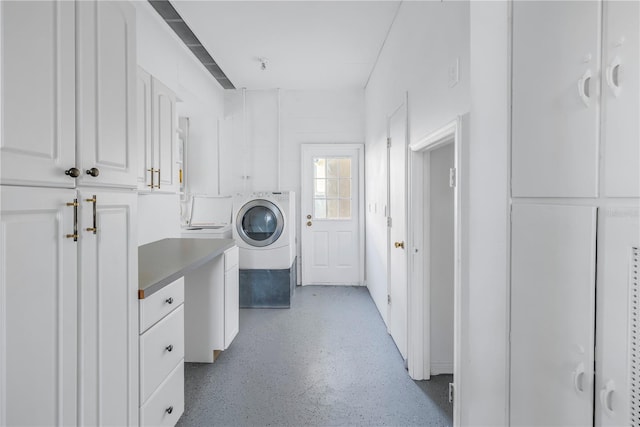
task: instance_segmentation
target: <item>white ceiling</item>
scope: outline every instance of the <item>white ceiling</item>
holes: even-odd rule
[[[399,1],[199,1],[179,0],[171,2],[188,25],[231,81],[237,88],[260,89],[282,88],[287,89],[319,89],[364,88],[378,56],[399,5]],[[267,69],[262,71],[260,65],[259,57],[268,57]]]

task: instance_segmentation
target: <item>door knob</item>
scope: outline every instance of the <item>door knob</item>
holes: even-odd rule
[[[95,168],[93,168],[86,170],[86,174],[91,175],[89,176],[95,177],[99,176],[100,171],[98,170],[100,169],[93,167]]]
[[[309,227],[312,226],[312,222],[310,221],[309,221],[305,224]]]
[[[76,178],[80,176],[80,170],[74,167],[72,167],[64,172],[65,174],[73,178]]]
[[[395,248],[400,248],[404,249],[404,241],[400,242],[395,242],[394,244]]]

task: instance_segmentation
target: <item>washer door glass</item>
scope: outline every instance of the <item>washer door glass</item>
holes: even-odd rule
[[[253,200],[242,207],[237,216],[237,230],[241,238],[247,243],[253,246],[260,247],[268,246],[277,240],[280,236],[282,232],[284,224],[284,219],[280,211],[275,204],[266,200]]]

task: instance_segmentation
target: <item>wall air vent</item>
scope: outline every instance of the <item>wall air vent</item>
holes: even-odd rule
[[[169,0],[149,0],[150,4],[173,30],[204,66],[221,85],[225,89],[235,89],[235,87],[211,56],[206,49],[184,21]]]
[[[633,248],[630,276],[630,343],[631,347],[630,356],[630,406],[631,412],[630,417],[632,426],[640,426],[640,337],[638,336],[640,332],[640,282],[639,278],[640,268],[640,248]]]

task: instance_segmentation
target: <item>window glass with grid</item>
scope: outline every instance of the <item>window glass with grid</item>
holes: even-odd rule
[[[351,158],[331,157],[316,157],[314,160],[314,185],[313,190],[314,208],[314,219],[351,219],[351,187],[352,183]]]

